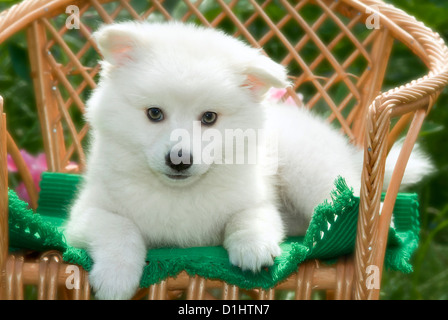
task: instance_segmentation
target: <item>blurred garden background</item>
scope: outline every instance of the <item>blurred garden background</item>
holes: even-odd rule
[[[445,89],[427,119],[419,138],[419,142],[423,148],[432,158],[437,168],[436,172],[416,186],[414,191],[420,195],[421,233],[420,245],[413,258],[414,272],[410,274],[403,274],[387,270],[383,278],[381,299],[448,299],[448,135],[448,89]],[[18,146],[33,156],[42,153],[42,141],[36,108],[27,53],[25,32],[21,32],[11,38],[0,46],[0,94],[4,99],[8,127]],[[440,34],[447,42],[448,38],[448,0],[386,0],[390,3],[412,15]],[[425,74],[425,67],[404,46],[395,46],[392,55],[385,81],[385,88],[395,87]],[[6,9],[19,1],[10,1],[0,0],[0,12]],[[266,12],[270,15],[276,15],[275,0],[274,5],[266,7]],[[178,1],[166,0],[171,3],[174,9]],[[42,166],[41,157],[35,163]],[[12,175],[11,180],[12,184],[17,183]],[[271,51],[275,56],[275,47]]]

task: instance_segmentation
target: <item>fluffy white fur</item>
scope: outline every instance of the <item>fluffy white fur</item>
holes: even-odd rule
[[[341,174],[357,192],[359,188],[362,159],[361,152],[353,147],[334,129],[306,110],[284,105],[269,105],[263,101],[263,95],[271,87],[284,87],[288,85],[285,69],[254,49],[221,32],[177,23],[155,24],[126,22],[102,27],[94,36],[104,56],[100,83],[88,102],[87,119],[92,128],[90,149],[84,185],[72,209],[66,232],[69,244],[87,249],[95,262],[89,278],[98,298],[107,299],[130,298],[138,287],[147,249],[164,246],[206,246],[223,244],[228,251],[232,264],[256,272],[262,267],[271,265],[274,257],[280,254],[279,244],[286,234],[300,234],[306,230],[314,207],[328,197],[336,177]],[[276,175],[268,174],[265,164],[194,164],[184,172],[186,179],[172,179],[167,176],[175,173],[164,161],[176,142],[169,140],[173,130],[181,128],[192,133],[192,122],[199,120],[205,111],[217,112],[219,120],[211,127],[223,133],[225,129],[268,129],[278,133],[278,169]],[[151,106],[160,106],[166,118],[159,122],[150,122],[145,111]],[[427,161],[413,167],[418,178],[428,170]]]

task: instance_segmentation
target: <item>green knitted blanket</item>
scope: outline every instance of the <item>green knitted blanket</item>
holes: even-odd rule
[[[184,269],[189,275],[197,275],[211,279],[219,279],[246,289],[259,288],[270,289],[296,271],[298,265],[307,259],[317,258],[331,263],[338,257],[352,253],[355,241],[359,200],[341,177],[335,181],[335,188],[331,195],[332,201],[323,203],[316,207],[311,223],[305,236],[288,238],[281,244],[282,252],[281,256],[275,258],[274,265],[256,274],[231,265],[226,251],[223,247],[163,248],[149,250],[147,254],[147,264],[144,268],[140,286],[147,287],[171,276],[175,276]],[[20,200],[13,190],[9,190],[9,237],[11,250],[21,248],[41,251],[52,249],[61,250],[65,262],[79,264],[89,272],[94,262],[85,250],[72,247],[66,243],[64,235],[64,223],[67,219],[69,206],[76,193],[77,187],[82,178],[78,175],[55,173],[43,173],[37,213],[28,208],[28,204]],[[394,224],[390,229],[385,262],[386,267],[408,273],[412,271],[410,259],[418,244],[419,236],[418,207],[417,195],[400,193],[394,208]]]

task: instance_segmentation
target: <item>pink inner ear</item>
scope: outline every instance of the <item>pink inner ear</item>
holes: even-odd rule
[[[256,77],[252,75],[248,75],[247,78],[246,82],[241,86],[246,87],[247,87],[251,90],[250,91],[257,95],[261,93],[266,86],[266,84]]]
[[[132,49],[132,46],[130,45],[126,45],[128,46],[117,46],[111,50],[111,53],[114,59],[118,65],[122,65],[124,63],[129,60],[131,60],[131,55],[129,54]]]

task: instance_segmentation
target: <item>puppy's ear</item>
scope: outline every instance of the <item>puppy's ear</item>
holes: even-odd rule
[[[264,55],[260,54],[257,58],[248,63],[244,71],[244,75],[246,76],[246,80],[243,86],[248,88],[256,100],[262,100],[265,94],[271,87],[284,88],[290,85],[289,81],[287,79],[287,73],[285,68]]]
[[[133,25],[125,24],[113,24],[109,25],[105,25],[93,34],[93,35],[103,56],[104,60],[115,66],[124,65],[127,61],[132,60],[134,50],[139,42],[138,36],[131,26]]]

